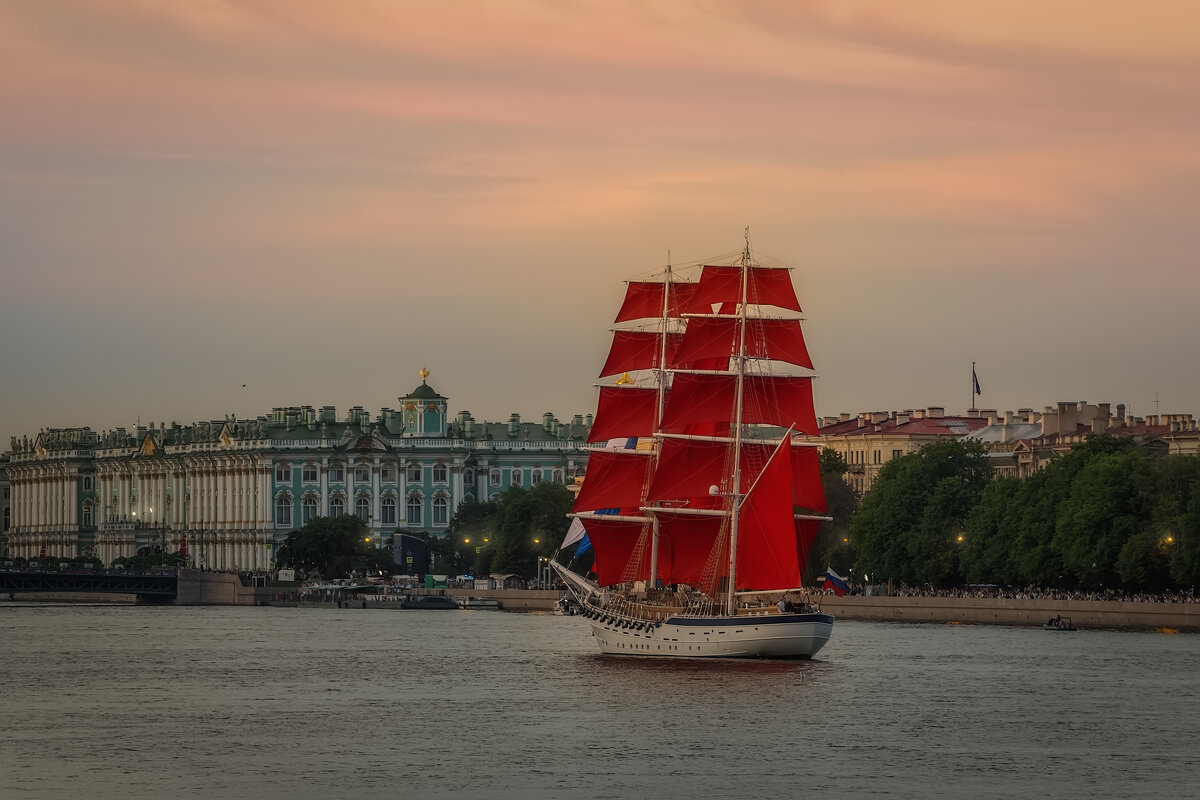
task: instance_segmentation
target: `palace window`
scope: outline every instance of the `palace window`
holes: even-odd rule
[[[555,468],[552,473],[552,482],[560,484],[563,483],[563,470],[560,468]]]
[[[448,471],[446,465],[443,463],[434,464],[433,471],[433,481],[436,483],[446,483]]]
[[[444,526],[448,524],[448,502],[445,496],[439,496],[434,498],[433,503],[433,524],[436,526]]]
[[[365,483],[370,481],[370,466],[368,465],[360,464],[355,466],[355,482],[360,483]]]
[[[510,482],[512,486],[522,486],[522,475],[520,469],[512,469],[511,475]]]
[[[284,494],[279,496],[276,501],[275,514],[275,527],[291,527],[292,523],[292,504],[290,495]]]
[[[83,491],[93,491],[93,477],[90,475],[84,475],[82,481],[82,487]]]
[[[407,500],[407,518],[406,522],[409,527],[422,526],[422,501],[420,496],[416,494],[411,494]]]
[[[302,524],[307,524],[317,517],[317,513],[318,502],[316,497],[312,495],[306,495],[302,502]]]
[[[360,496],[355,500],[355,514],[359,520],[365,523],[368,521],[370,514],[370,505],[369,501],[366,497]]]
[[[496,487],[500,486],[501,482],[501,471],[498,469],[494,469],[490,471],[490,478],[489,478],[491,486]]]
[[[381,521],[383,525],[395,525],[396,521],[396,501],[391,496],[383,499],[381,506]]]
[[[407,469],[407,481],[410,483],[420,483],[422,480],[422,470],[420,464],[410,464]]]
[[[82,527],[87,528],[91,528],[93,525],[93,509],[91,505],[83,505],[83,512]]]
[[[898,449],[894,449],[892,452],[892,459],[896,459],[900,458],[902,454],[902,450]]]
[[[330,516],[335,518],[341,516],[345,513],[345,504],[343,498],[336,496],[331,498],[329,504],[330,512]]]
[[[543,477],[543,473],[541,469],[534,469],[531,474],[531,485],[535,485],[541,482]]]
[[[387,483],[394,482],[394,471],[393,466],[389,464],[386,464],[381,467],[381,481]]]
[[[291,466],[287,463],[281,463],[276,466],[275,475],[275,479],[277,483],[291,483]]]
[[[881,450],[873,450],[873,464],[881,464]]]
[[[329,481],[336,483],[341,483],[345,481],[344,472],[344,466],[341,464],[334,464],[329,469]]]
[[[474,470],[468,469],[463,471],[464,486],[474,486],[475,480],[475,475]]]
[[[318,479],[318,470],[316,465],[312,464],[304,464],[302,471],[302,481],[306,483],[315,483]]]

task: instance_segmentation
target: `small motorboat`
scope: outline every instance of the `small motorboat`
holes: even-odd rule
[[[1076,630],[1072,623],[1071,619],[1067,617],[1057,616],[1047,621],[1043,626],[1043,630],[1060,631],[1074,631]]]

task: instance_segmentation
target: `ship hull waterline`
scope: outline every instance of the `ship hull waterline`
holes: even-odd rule
[[[825,645],[832,633],[833,615],[816,612],[808,613],[729,617],[716,616],[710,617],[672,616],[657,624],[644,624],[620,618],[602,616],[587,620],[601,652],[607,655],[642,656],[675,658],[810,659]]]

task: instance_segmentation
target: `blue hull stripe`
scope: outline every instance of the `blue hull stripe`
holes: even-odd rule
[[[705,617],[699,618],[691,617],[673,616],[664,620],[663,624],[683,626],[718,627],[740,627],[803,622],[812,622],[833,624],[834,619],[833,615],[824,613],[790,614],[786,613],[760,616],[720,617]]]

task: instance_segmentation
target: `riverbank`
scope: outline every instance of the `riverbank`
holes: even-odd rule
[[[1070,617],[1076,628],[1164,629],[1200,631],[1200,604],[1078,600],[863,596],[822,596],[821,609],[840,619],[874,621],[985,624],[1027,626],[1040,626],[1054,616]]]

